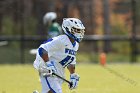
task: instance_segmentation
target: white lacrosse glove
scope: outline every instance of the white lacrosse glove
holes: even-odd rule
[[[69,88],[71,89],[73,89],[77,88],[79,80],[79,78],[80,78],[78,74],[74,73],[70,75],[70,82],[72,82],[72,83],[71,87],[69,84]]]
[[[56,73],[56,69],[53,61],[48,61],[50,62],[46,62],[47,69],[48,67],[50,69],[52,73],[50,74],[55,73]]]
[[[39,66],[39,72],[41,76],[51,76],[53,75],[51,74],[56,72],[56,69],[53,62],[51,61],[49,61],[45,63],[41,63]]]

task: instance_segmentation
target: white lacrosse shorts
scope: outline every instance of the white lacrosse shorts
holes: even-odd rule
[[[40,79],[42,87],[42,92],[40,93],[48,93],[49,89],[50,90],[54,93],[62,93],[62,86],[61,88],[63,81],[55,77],[41,77],[40,75]]]

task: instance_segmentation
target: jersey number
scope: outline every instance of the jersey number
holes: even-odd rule
[[[64,67],[68,66],[74,59],[74,57],[68,56],[61,61],[59,63]]]

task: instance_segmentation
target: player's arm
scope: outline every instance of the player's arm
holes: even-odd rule
[[[71,74],[75,73],[75,65],[70,64],[68,67],[67,67],[70,73]]]
[[[45,49],[44,50],[41,46],[38,50],[40,56],[44,61],[45,62],[49,61],[48,53]]]
[[[39,71],[42,76],[48,76],[53,74],[51,73],[56,71],[56,70],[54,65],[52,61],[49,61],[48,52],[46,50],[41,47],[38,49],[38,52],[40,56],[43,60],[45,63],[45,65],[40,64]]]
[[[72,82],[72,86],[69,86],[70,89],[74,89],[77,88],[79,80],[79,78],[80,78],[78,74],[75,73],[75,65],[73,64],[71,64],[67,67],[70,73],[70,81]]]
[[[54,63],[55,62],[51,60],[50,61],[49,56],[53,56],[53,51],[55,51],[61,47],[61,43],[59,39],[57,38],[51,38],[53,39],[49,39],[46,41],[47,42],[43,44],[39,47],[38,52],[39,56],[43,59],[44,62],[42,63],[46,62],[45,63],[46,68],[45,66],[46,69],[49,68],[53,71],[52,72],[56,73],[56,69]]]

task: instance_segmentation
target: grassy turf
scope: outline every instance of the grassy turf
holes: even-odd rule
[[[140,93],[140,64],[134,64],[132,65],[128,64],[124,64],[108,65],[105,67],[99,66],[101,65],[87,64],[78,64],[77,67],[77,71],[81,77],[80,80],[78,89],[71,91],[69,90],[66,83],[63,84],[63,93]],[[38,75],[37,73],[32,66],[33,65],[0,65],[0,93],[32,93],[33,90],[36,89],[40,91],[41,89],[41,88]],[[66,73],[68,78],[69,75],[67,71]]]

